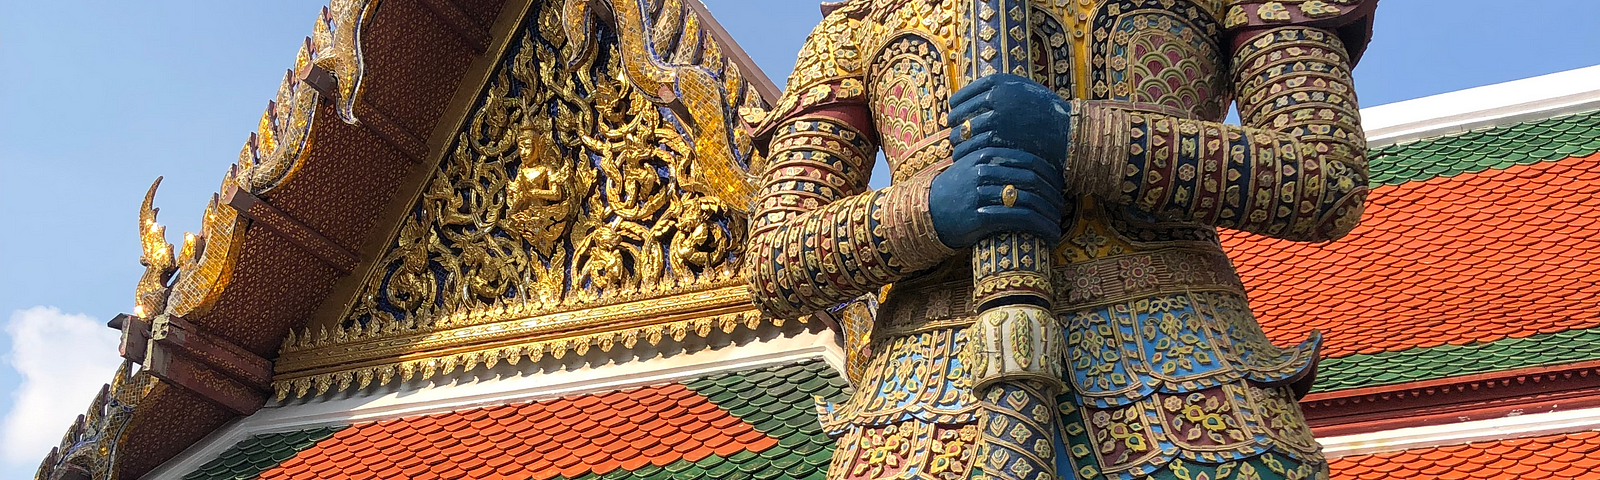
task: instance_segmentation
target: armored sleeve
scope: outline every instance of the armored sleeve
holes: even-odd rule
[[[1192,221],[1299,241],[1329,241],[1347,234],[1359,222],[1368,190],[1365,141],[1350,71],[1366,39],[1358,34],[1345,36],[1363,43],[1348,46],[1334,23],[1292,22],[1296,18],[1266,7],[1239,3],[1228,21],[1234,28],[1233,80],[1243,127],[1126,109],[1109,102],[1083,102],[1068,165],[1073,186],[1079,191],[1171,219]],[[1344,22],[1366,21],[1364,16]]]
[[[835,306],[937,263],[954,252],[939,241],[928,212],[928,195],[933,171],[872,192],[868,186],[877,148],[853,45],[849,12],[833,12],[808,39],[787,90],[770,117],[756,130],[757,142],[767,144],[768,159],[754,211],[747,276],[755,303],[767,314],[791,318]]]

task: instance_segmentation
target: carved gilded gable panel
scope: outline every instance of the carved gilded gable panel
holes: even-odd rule
[[[701,24],[694,10],[670,0],[642,9],[632,5],[613,8],[606,21],[593,14],[587,1],[539,2],[508,44],[501,61],[393,239],[344,318],[343,327],[415,329],[449,316],[509,318],[717,287],[735,281],[744,241],[751,164],[760,165],[743,130],[733,128],[736,110],[767,107]]]

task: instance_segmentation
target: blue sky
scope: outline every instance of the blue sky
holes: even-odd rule
[[[94,326],[132,308],[132,287],[140,273],[135,228],[139,199],[156,175],[166,176],[157,203],[172,238],[197,229],[201,211],[262,112],[325,0],[221,1],[0,1],[0,256],[0,416],[0,480],[30,478],[37,463],[116,365],[113,330]],[[1384,0],[1379,11],[1376,38],[1356,74],[1361,102],[1370,106],[1591,65],[1600,64],[1599,2],[1589,0]],[[775,81],[782,85],[802,39],[820,17],[815,0],[705,0],[718,19]]]

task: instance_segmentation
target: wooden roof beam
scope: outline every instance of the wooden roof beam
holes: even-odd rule
[[[356,101],[353,106],[357,125],[364,127],[380,138],[383,142],[415,163],[427,157],[428,147],[426,141],[401,125],[392,115],[382,108],[367,102]],[[310,65],[301,76],[300,81],[318,92],[323,101],[331,101],[339,97],[337,79],[328,70],[316,65]]]
[[[429,11],[459,38],[463,41],[474,54],[482,54],[487,48],[490,40],[488,33],[485,28],[474,21],[457,5],[451,0],[417,0],[421,5]]]
[[[259,409],[265,402],[272,375],[272,363],[222,338],[205,331],[203,327],[176,316],[161,316],[154,319],[144,365],[156,377],[190,391],[237,414],[248,415]]]
[[[334,242],[317,231],[262,199],[235,185],[230,184],[224,193],[223,202],[237,210],[243,216],[252,220],[253,225],[258,224],[274,232],[344,274],[351,273],[360,260],[356,253]]]
[[[108,322],[107,326],[122,332],[119,345],[119,354],[124,358],[137,364],[144,364],[146,352],[151,330],[151,324],[143,318],[131,314],[121,313]]]

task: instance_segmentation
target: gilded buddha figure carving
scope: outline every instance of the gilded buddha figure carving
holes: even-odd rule
[[[794,317],[836,308],[866,294],[880,295],[875,319],[842,322],[854,393],[847,402],[822,407],[824,426],[839,439],[829,479],[1327,478],[1327,465],[1296,404],[1313,377],[1319,339],[1283,347],[1270,342],[1250,312],[1242,283],[1218,242],[1218,227],[1307,242],[1335,241],[1358,224],[1367,190],[1366,152],[1350,72],[1367,43],[1375,0],[851,0],[825,6],[825,18],[806,41],[783,97],[754,131],[768,158],[753,214],[747,268],[754,299],[768,315]],[[880,149],[891,170],[891,186],[872,191],[867,180]],[[1222,123],[1235,101],[1242,126]]]

